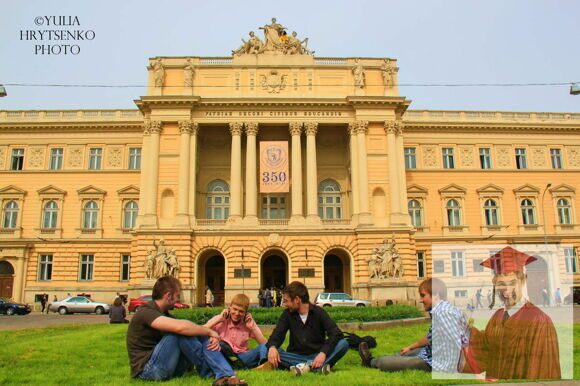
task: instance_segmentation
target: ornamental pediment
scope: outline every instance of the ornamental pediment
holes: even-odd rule
[[[456,184],[453,183],[448,185],[443,188],[439,189],[439,193],[441,194],[445,193],[450,194],[457,194],[457,193],[461,194],[465,194],[467,191],[467,189],[460,186]]]
[[[263,31],[263,39],[257,36],[254,31],[250,31],[248,40],[242,39],[242,45],[238,48],[232,51],[232,55],[236,56],[247,55],[256,55],[268,53],[280,53],[284,55],[311,55],[315,52],[308,49],[308,38],[303,39],[298,37],[296,30],[289,34],[286,27],[277,22],[276,18],[272,18],[271,23],[258,28]]]
[[[576,189],[572,186],[563,183],[550,189],[550,192],[553,193],[575,193],[575,191]]]
[[[63,190],[58,188],[53,185],[49,185],[45,187],[38,190],[37,193],[40,195],[65,195],[66,193],[67,192]]]
[[[494,184],[490,184],[484,186],[476,190],[477,192],[481,194],[488,193],[497,193],[502,194],[504,193],[504,189]]]
[[[3,195],[24,195],[28,192],[14,185],[8,185],[0,190],[0,194]]]
[[[117,193],[120,196],[139,195],[140,191],[139,188],[134,185],[130,185],[118,190]]]
[[[413,194],[421,194],[425,195],[428,194],[428,189],[422,186],[415,184],[413,184],[407,187],[407,192]]]
[[[532,193],[536,194],[540,192],[540,189],[530,184],[525,184],[513,190],[514,193]]]
[[[92,185],[90,185],[85,187],[78,190],[77,193],[80,195],[105,195],[106,193],[107,192]]]

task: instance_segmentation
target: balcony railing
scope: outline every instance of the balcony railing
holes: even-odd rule
[[[286,219],[259,219],[259,225],[264,226],[275,226],[273,225],[282,226],[288,226],[290,220]]]

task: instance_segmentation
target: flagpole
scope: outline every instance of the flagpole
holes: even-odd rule
[[[245,276],[244,259],[244,251],[242,247],[241,253],[241,257],[242,261],[241,265],[242,269],[242,293],[245,294]]]

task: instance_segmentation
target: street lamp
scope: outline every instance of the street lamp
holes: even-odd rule
[[[580,95],[580,83],[572,83],[570,87],[570,95]]]
[[[4,86],[0,84],[0,97],[5,97],[7,96],[7,92],[5,87]]]
[[[549,183],[548,183],[544,189],[541,199],[542,213],[543,220],[544,224],[544,243],[546,252],[547,254],[547,220],[545,215],[544,198],[547,191],[551,186],[553,184]]]
[[[242,260],[241,264],[242,282],[242,293],[245,294],[245,277],[244,258],[244,251],[242,247],[241,254],[241,260]]]

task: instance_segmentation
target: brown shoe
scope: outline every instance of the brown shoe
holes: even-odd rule
[[[274,370],[274,366],[270,362],[267,361],[260,365],[253,369],[255,370],[260,371],[267,371]]]
[[[371,367],[371,362],[373,358],[371,353],[370,352],[368,345],[366,342],[361,342],[359,345],[358,349],[359,355],[361,359],[361,363],[363,367]]]

